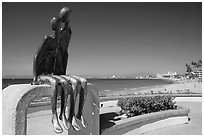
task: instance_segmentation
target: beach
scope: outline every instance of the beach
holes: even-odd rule
[[[154,87],[154,88],[149,89],[149,91],[146,91],[147,93],[150,92],[154,94],[168,93],[173,94],[202,94],[202,82],[195,81],[187,82],[182,82],[181,80],[181,82],[168,85]]]
[[[188,80],[183,81],[175,82],[172,84],[159,85],[153,86],[137,88],[134,88],[116,92],[106,94],[106,97],[126,96],[135,95],[143,95],[160,94],[185,94],[189,95],[194,94],[202,94],[202,82],[200,82],[196,80]]]

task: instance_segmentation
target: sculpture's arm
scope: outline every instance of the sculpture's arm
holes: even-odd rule
[[[39,68],[38,64],[39,66],[39,61],[42,61],[43,55],[47,54],[45,53],[47,49],[48,50],[49,49],[48,45],[51,39],[50,37],[45,37],[43,41],[42,46],[41,44],[37,51],[34,57],[33,62],[33,83],[31,84],[37,84],[38,82],[37,83],[37,78],[39,74],[38,73]]]
[[[51,37],[49,36],[45,36],[45,39],[44,37],[43,42],[39,47],[35,55],[36,56],[37,55],[38,56],[42,56],[47,49],[48,51],[49,46],[48,46],[51,39]]]
[[[70,23],[69,22],[65,22],[65,25],[63,31],[67,31],[65,32],[72,34],[71,27],[70,28]]]

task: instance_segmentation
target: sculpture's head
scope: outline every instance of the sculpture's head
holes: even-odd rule
[[[60,19],[64,22],[68,22],[70,18],[70,13],[71,15],[72,11],[70,8],[65,7],[61,9],[60,12],[60,16],[59,14]]]
[[[56,31],[60,31],[61,27],[61,23],[62,23],[60,19],[55,17],[53,17],[50,21],[50,23],[52,30]]]

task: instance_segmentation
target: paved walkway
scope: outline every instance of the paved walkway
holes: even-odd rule
[[[146,133],[144,134],[147,135],[202,135],[202,98],[200,97],[177,97],[176,99],[177,105],[182,106],[188,107],[190,110],[189,116],[191,120],[190,120],[189,124],[185,124],[169,127],[165,127],[167,128],[160,129]],[[116,100],[114,101],[101,102],[102,105],[103,103],[103,107],[100,110],[100,114],[103,115],[106,113],[116,112],[121,109],[116,106],[117,100]],[[134,130],[127,132],[126,135],[132,135],[136,134],[136,130]],[[103,126],[102,124],[101,126]]]
[[[179,103],[176,104],[187,107],[191,110],[190,111],[189,116],[191,120],[190,120],[189,124],[184,125],[180,125],[163,129],[162,129],[152,132],[147,133],[148,136],[148,134],[151,135],[170,135],[202,135],[202,97],[198,98],[198,97],[193,98],[193,97],[189,98],[178,98],[175,100]]]

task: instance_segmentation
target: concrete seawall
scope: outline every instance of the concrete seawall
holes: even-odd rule
[[[2,126],[3,124],[2,131],[3,135],[26,135],[27,133],[27,110],[30,104],[35,98],[44,96],[48,96],[52,94],[50,91],[50,86],[48,85],[37,85],[23,84],[19,84],[17,85],[12,85],[6,88],[2,91]],[[87,99],[88,101],[85,102],[85,106],[84,111],[87,111],[83,114],[86,115],[83,117],[90,117],[88,123],[91,126],[82,132],[82,134],[99,134],[99,112],[98,91],[90,84],[88,84],[88,88]],[[72,134],[76,134],[73,131]]]

